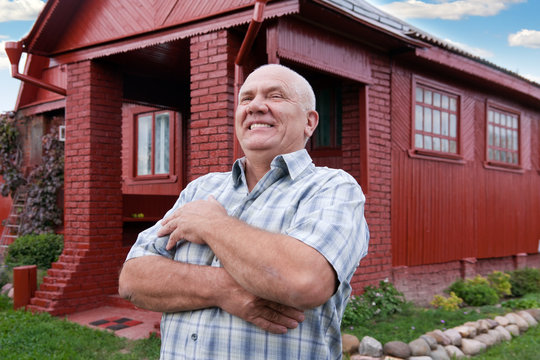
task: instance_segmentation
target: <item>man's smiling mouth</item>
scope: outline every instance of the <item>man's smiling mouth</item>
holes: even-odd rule
[[[272,126],[272,125],[260,123],[255,123],[249,126],[250,131],[251,130],[253,130],[257,128],[271,128]]]

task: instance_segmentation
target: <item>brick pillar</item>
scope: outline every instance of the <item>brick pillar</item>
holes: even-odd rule
[[[56,315],[79,311],[99,306],[106,296],[117,293],[117,280],[118,272],[123,260],[122,241],[121,149],[121,124],[122,82],[118,72],[103,65],[88,61],[68,65],[68,95],[66,99],[65,184],[65,217],[64,250],[58,261],[52,265],[39,290],[29,306],[31,310],[46,311]]]
[[[233,162],[234,118],[234,57],[230,48],[231,37],[227,31],[221,31],[192,37],[190,46],[191,56],[191,118],[188,126],[187,163],[187,177],[188,181],[213,171],[229,171]]]
[[[515,269],[521,269],[527,267],[527,253],[519,253],[514,256],[514,265]]]

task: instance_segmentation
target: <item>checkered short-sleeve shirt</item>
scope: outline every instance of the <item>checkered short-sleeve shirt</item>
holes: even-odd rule
[[[231,172],[208,174],[190,183],[166,216],[182,205],[195,200],[206,199],[211,194],[225,207],[229,214],[251,225],[268,231],[282,233],[298,239],[320,252],[334,268],[339,282],[338,290],[325,304],[305,312],[305,320],[295,329],[290,330],[284,335],[271,334],[218,308],[163,314],[161,325],[162,346],[161,359],[221,360],[258,359],[341,359],[340,323],[351,289],[350,282],[361,258],[367,254],[369,232],[364,216],[365,198],[360,187],[353,177],[341,170],[315,167],[306,150],[301,150],[290,154],[280,155],[273,160],[270,171],[260,180],[252,191],[248,191],[243,169],[244,159],[236,160]],[[211,266],[222,266],[208,246],[184,242],[178,245],[174,251],[166,251],[165,247],[168,237],[158,238],[156,234],[161,227],[159,223],[141,233],[128,255],[128,259],[148,255],[159,255],[187,263]]]

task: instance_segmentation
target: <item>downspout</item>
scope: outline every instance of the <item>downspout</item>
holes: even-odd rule
[[[19,63],[22,53],[22,45],[21,40],[17,42],[6,42],[5,46],[5,50],[8,56],[9,60],[11,64],[11,71],[12,77],[39,87],[53,92],[65,96],[67,95],[66,89],[45,82],[39,79],[26,75],[19,73],[18,69]]]
[[[236,110],[238,103],[238,95],[241,84],[244,80],[244,70],[243,66],[246,58],[252,46],[264,19],[264,13],[265,5],[270,0],[255,0],[253,16],[243,41],[239,50],[235,61],[234,82],[234,110]],[[235,159],[241,156],[241,150],[236,135],[234,138],[233,153],[234,160]]]

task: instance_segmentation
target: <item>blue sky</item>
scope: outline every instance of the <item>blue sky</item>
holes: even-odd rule
[[[493,63],[540,83],[540,0],[367,0],[383,10],[436,37],[446,41],[468,52],[481,57]],[[4,51],[4,41],[20,40],[29,32],[45,1],[41,0],[0,0],[0,112],[8,111],[14,108],[20,81],[11,78],[9,62]],[[23,58],[20,65],[21,73],[23,68]]]

